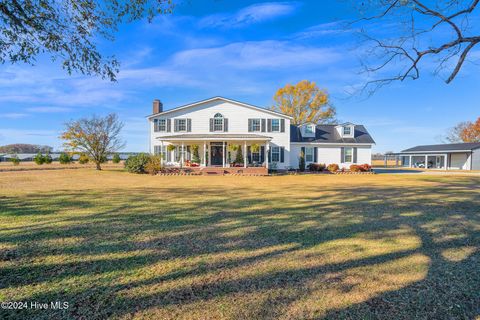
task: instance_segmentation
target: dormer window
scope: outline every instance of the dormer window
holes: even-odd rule
[[[348,136],[351,135],[351,128],[350,126],[347,126],[343,127],[343,134],[344,136]]]
[[[222,114],[218,113],[217,112],[214,116],[214,125],[213,127],[214,131],[224,131],[224,118]]]
[[[307,125],[305,128],[305,133],[308,134],[313,134],[314,132],[314,125]]]

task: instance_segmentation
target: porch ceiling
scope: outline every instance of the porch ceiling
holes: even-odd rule
[[[272,137],[265,136],[256,134],[183,134],[179,135],[175,135],[159,137],[157,138],[158,140],[167,141],[197,140],[202,141],[213,141],[236,140],[255,140],[268,141],[272,139]]]

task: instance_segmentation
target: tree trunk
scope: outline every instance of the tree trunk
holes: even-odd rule
[[[101,167],[101,163],[100,162],[96,162],[96,170],[102,170]]]

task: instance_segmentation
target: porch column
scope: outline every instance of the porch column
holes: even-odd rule
[[[206,142],[204,141],[203,147],[204,145],[203,152],[203,166],[206,166],[207,165],[206,160]]]
[[[445,170],[448,170],[448,154],[445,154],[444,157],[445,157],[444,160],[444,164]]]
[[[181,160],[180,167],[183,167],[184,159],[184,143],[182,140],[181,151]]]
[[[222,151],[223,149],[222,156],[222,167],[225,168],[225,141],[222,141]]]
[[[161,160],[160,159],[161,163],[161,167],[165,166],[164,165],[163,152],[164,148],[163,139],[161,142],[160,158]]]
[[[265,144],[265,155],[264,155],[266,164],[266,168],[268,171],[269,165],[269,161],[268,157],[269,151],[269,144],[268,140]]]
[[[428,155],[425,155],[425,164],[424,169],[428,169]]]
[[[245,140],[244,143],[243,155],[244,161],[244,168],[247,168],[247,144]]]
[[[413,167],[412,160],[412,155],[410,155],[409,158],[409,167],[412,168]]]

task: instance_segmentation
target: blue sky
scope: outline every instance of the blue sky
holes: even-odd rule
[[[127,142],[126,151],[146,151],[148,144],[148,128],[145,118],[151,111],[151,103],[154,98],[161,99],[166,109],[191,102],[219,95],[261,106],[270,107],[276,88],[305,79],[313,81],[330,93],[332,102],[337,108],[339,120],[364,124],[376,140],[375,152],[396,151],[415,145],[438,143],[438,137],[458,122],[475,119],[479,116],[480,74],[476,65],[468,64],[452,84],[446,86],[441,77],[433,77],[427,70],[420,80],[396,83],[382,89],[370,98],[351,97],[347,92],[365,81],[365,75],[359,74],[358,56],[363,52],[354,31],[345,29],[342,23],[358,17],[348,1],[313,1],[275,2],[207,0],[203,1],[186,1],[177,7],[174,14],[157,18],[151,24],[141,21],[121,27],[114,42],[103,41],[99,44],[103,52],[116,55],[122,65],[116,84],[97,78],[77,75],[69,76],[54,62],[47,57],[40,57],[36,66],[0,64],[0,145],[15,143],[48,144],[60,149],[62,143],[58,138],[64,123],[69,120],[93,114],[103,115],[115,111],[125,123],[124,136]],[[380,30],[387,30],[393,26],[374,26]]]

